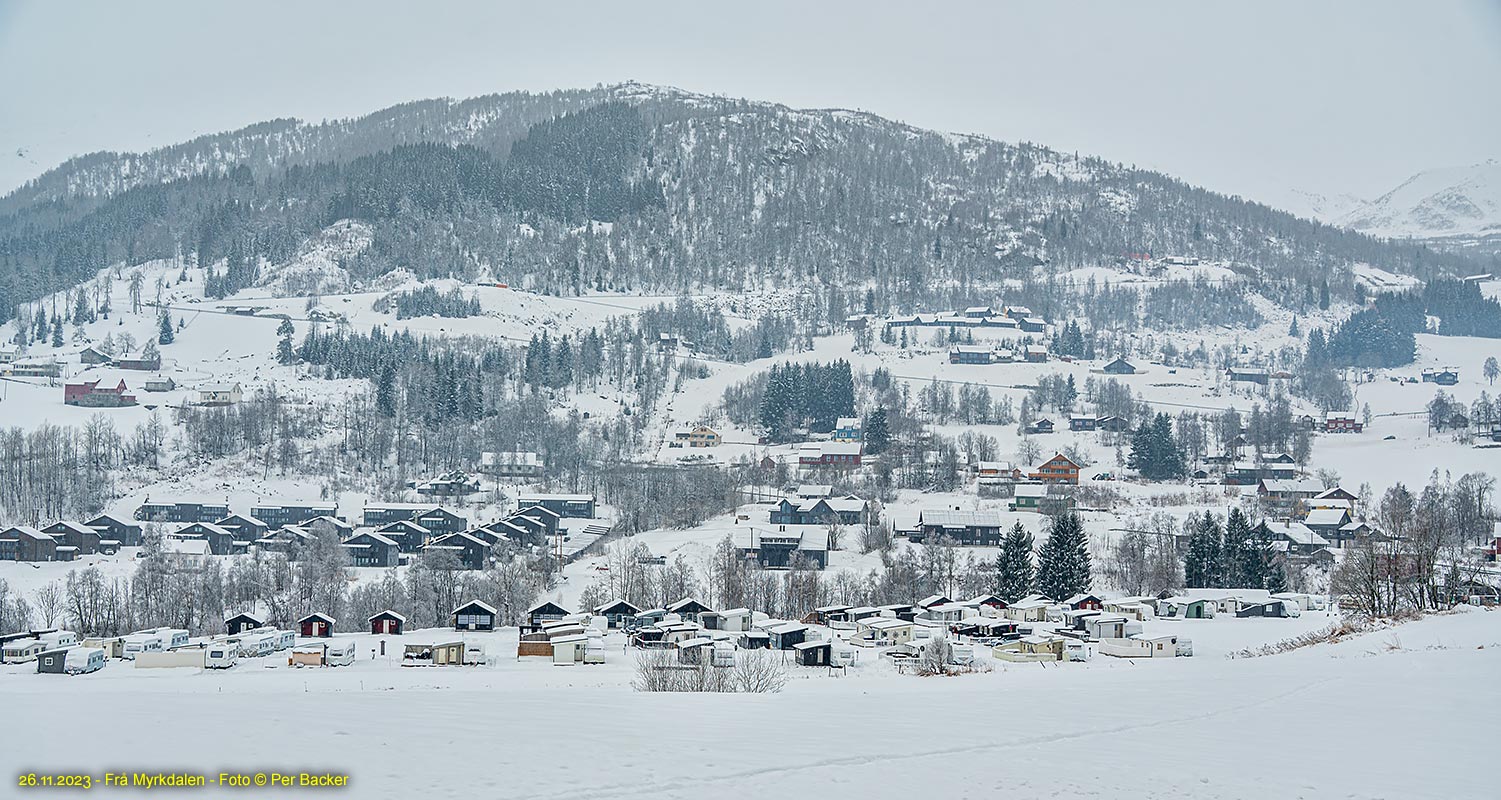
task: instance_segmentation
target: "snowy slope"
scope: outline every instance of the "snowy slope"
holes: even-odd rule
[[[794,668],[786,691],[769,695],[653,695],[629,690],[630,661],[612,641],[606,666],[568,667],[512,659],[515,630],[483,636],[496,662],[475,668],[404,669],[371,655],[363,636],[354,667],[310,671],[245,663],[225,675],[183,670],[137,671],[115,661],[98,674],[70,679],[3,667],[0,700],[17,719],[95,719],[102,708],[117,720],[173,718],[147,736],[121,736],[116,724],[36,725],[7,743],[17,771],[91,769],[99,777],[106,765],[60,754],[107,753],[110,768],[145,771],[171,768],[216,776],[219,771],[333,772],[351,775],[352,797],[425,797],[764,798],[767,779],[788,781],[809,795],[828,798],[945,797],[1279,798],[1480,797],[1494,794],[1489,723],[1501,709],[1493,681],[1501,666],[1501,615],[1476,611],[1430,618],[1332,645],[1320,645],[1277,656],[1233,660],[1212,656],[1130,663],[1102,657],[1086,665],[997,664],[993,672],[946,680],[898,675],[872,658],[841,677],[822,669]],[[1157,624],[1197,636],[1211,628],[1238,631],[1247,644],[1277,627],[1291,634],[1308,627],[1298,620],[1215,620]],[[442,742],[442,758],[414,758],[416,745]],[[430,630],[394,639],[395,644],[455,634]],[[217,797],[245,793],[211,785],[194,796]]]

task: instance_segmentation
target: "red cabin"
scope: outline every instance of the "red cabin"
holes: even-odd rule
[[[398,613],[388,609],[369,618],[371,634],[386,635],[402,635],[405,617]]]
[[[335,620],[330,616],[316,611],[298,620],[301,636],[308,637],[328,638],[332,636]]]

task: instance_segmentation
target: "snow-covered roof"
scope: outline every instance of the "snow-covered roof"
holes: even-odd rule
[[[1261,483],[1268,493],[1296,494],[1306,494],[1315,495],[1323,491],[1323,486],[1321,482],[1315,479],[1263,479]]]
[[[794,650],[802,651],[819,647],[831,646],[833,643],[823,640],[811,640],[792,645]]]
[[[1297,545],[1324,547],[1329,545],[1328,540],[1316,533],[1300,522],[1289,522],[1267,521],[1266,526],[1273,534]]]
[[[253,622],[257,625],[264,625],[267,619],[262,615],[254,612],[244,611],[226,614],[224,620],[227,622],[236,618],[243,617]]]
[[[961,511],[925,509],[920,512],[919,519],[919,525],[933,525],[945,527],[999,527],[1004,523],[998,511]]]
[[[394,618],[400,622],[406,622],[406,616],[392,610],[387,609],[367,618],[367,622],[372,621],[380,617],[385,616]]]
[[[860,418],[856,417],[839,417],[836,423],[836,427],[841,429],[850,428],[858,428],[862,427],[862,422]]]
[[[166,539],[161,543],[165,552],[181,555],[196,555],[205,556],[211,553],[209,542],[205,539]]]
[[[310,620],[323,620],[332,624],[336,622],[335,618],[325,613],[314,611],[302,617],[298,620],[299,623]]]
[[[1316,508],[1308,512],[1304,520],[1304,524],[1310,526],[1337,526],[1345,524],[1349,514],[1342,508]]]
[[[455,608],[451,613],[456,613],[463,609],[471,606],[475,606],[493,615],[498,611],[492,606],[480,600],[470,600]]]
[[[21,538],[26,538],[39,541],[46,540],[51,540],[52,537],[42,533],[34,527],[22,525],[18,525],[5,529],[7,531],[13,530],[18,532]]]

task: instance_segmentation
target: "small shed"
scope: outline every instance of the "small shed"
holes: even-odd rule
[[[66,656],[71,648],[60,648],[40,652],[36,655],[37,673],[65,674]]]
[[[585,655],[589,639],[586,634],[580,633],[551,638],[552,660],[555,665],[566,664],[585,663]]]
[[[402,666],[429,666],[462,665],[468,663],[465,643],[460,640],[440,643],[405,644]]]
[[[771,649],[784,650],[792,649],[796,645],[806,640],[809,626],[799,623],[787,623],[767,629]]]
[[[798,664],[811,667],[826,666],[830,664],[833,643],[825,641],[805,641],[792,646]]]
[[[742,649],[767,649],[770,645],[770,636],[764,631],[748,631],[741,634],[736,641],[736,646]]]
[[[401,635],[405,624],[405,617],[397,612],[387,609],[369,618],[370,629],[372,634]]]
[[[743,632],[751,629],[753,618],[752,611],[746,607],[716,612],[703,612],[698,619],[706,630],[717,630],[729,632]]]
[[[678,663],[690,665],[712,664],[712,658],[715,641],[707,637],[695,637],[675,643]]]
[[[313,644],[309,645],[302,645],[292,648],[288,662],[289,666],[324,666],[326,649],[324,644]]]
[[[327,638],[332,637],[335,619],[329,615],[314,611],[298,620],[300,635],[304,637]]]
[[[265,618],[258,614],[250,612],[240,612],[227,617],[225,621],[227,632],[230,636],[236,636],[265,626],[266,622]]]
[[[466,630],[489,631],[494,630],[497,614],[497,609],[479,600],[472,600],[454,609],[453,614],[455,630]]]

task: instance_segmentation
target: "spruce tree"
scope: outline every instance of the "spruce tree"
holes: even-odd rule
[[[1069,511],[1055,517],[1050,521],[1048,539],[1039,551],[1036,581],[1038,590],[1051,599],[1060,600],[1089,589],[1091,582],[1091,567],[1087,541],[1080,518],[1075,512]]]
[[[63,331],[63,320],[59,317],[54,320],[51,335],[51,345],[56,348],[64,345]]]
[[[1232,508],[1227,515],[1222,545],[1223,583],[1226,588],[1261,588],[1262,580],[1260,565],[1261,556],[1252,545],[1250,522],[1239,508]]]
[[[395,372],[391,364],[386,364],[380,371],[376,389],[376,406],[379,413],[386,417],[394,417],[396,409]]]
[[[884,407],[878,407],[864,420],[863,429],[864,450],[873,455],[883,453],[890,445],[890,430],[886,411]]]
[[[159,318],[159,326],[158,343],[162,345],[171,344],[175,339],[175,334],[169,312],[163,310]]]
[[[1202,588],[1217,587],[1222,584],[1223,568],[1221,548],[1222,536],[1218,520],[1206,510],[1201,518],[1191,515],[1184,525],[1190,530],[1188,550],[1185,556],[1185,585],[1189,588]]]
[[[292,342],[292,338],[295,332],[291,319],[284,319],[276,331],[279,338],[277,349],[277,359],[280,364],[287,365],[295,363],[296,359]]]
[[[996,562],[996,581],[994,593],[1008,603],[1016,602],[1031,592],[1034,580],[1032,557],[1034,546],[1033,535],[1018,521],[1007,533],[1001,543],[1001,550]]]

